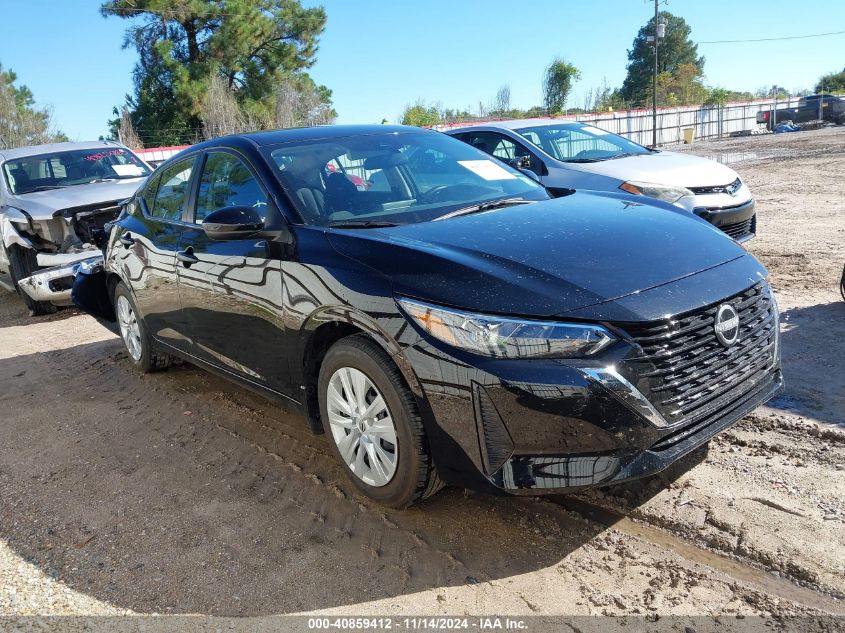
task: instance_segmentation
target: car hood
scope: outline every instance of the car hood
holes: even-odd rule
[[[657,287],[747,255],[744,249],[706,222],[687,213],[603,195],[579,192],[567,197],[452,218],[385,229],[328,230],[328,237],[336,251],[390,277],[395,293],[449,306],[484,312],[533,316],[552,316]]]
[[[567,167],[572,167],[582,171],[599,174],[625,181],[637,181],[687,187],[701,187],[726,185],[732,183],[738,176],[735,171],[726,166],[714,161],[696,156],[666,151],[631,156],[592,163],[566,163]]]
[[[145,177],[93,183],[10,196],[6,199],[6,205],[24,210],[35,220],[50,219],[56,211],[77,207],[122,200],[131,196],[144,181]]]

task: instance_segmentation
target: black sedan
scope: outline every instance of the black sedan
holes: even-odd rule
[[[116,320],[131,361],[142,371],[160,370],[179,357],[301,410],[314,433],[326,432],[347,473],[365,495],[400,508],[435,492],[443,483],[511,493],[533,493],[617,482],[655,473],[702,444],[772,396],[781,387],[777,309],[762,266],[742,248],[699,217],[628,194],[572,193],[553,200],[532,178],[447,135],[414,128],[379,126],[334,126],[223,137],[191,147],[163,164],[130,201],[110,228],[103,267],[80,271],[73,290],[77,302],[103,318]]]

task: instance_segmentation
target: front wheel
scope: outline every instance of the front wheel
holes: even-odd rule
[[[12,279],[18,293],[24,301],[31,316],[40,316],[54,313],[58,310],[54,305],[48,302],[34,300],[23,291],[18,284],[19,280],[25,279],[38,271],[37,254],[33,250],[16,245],[12,245],[6,252]]]
[[[843,298],[844,301],[845,299],[845,267],[843,267],[843,271],[842,276],[840,282],[840,292]]]
[[[114,307],[121,336],[132,363],[144,373],[163,370],[172,364],[172,356],[156,351],[153,346],[142,318],[139,313],[133,298],[127,287],[121,282],[116,285],[114,296]]]
[[[403,508],[436,492],[441,486],[433,464],[421,418],[413,397],[398,369],[386,353],[371,340],[360,335],[340,340],[328,351],[321,366],[318,382],[320,414],[334,452],[353,483],[369,497],[388,506]]]

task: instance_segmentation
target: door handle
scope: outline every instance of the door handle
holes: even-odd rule
[[[135,242],[134,238],[132,238],[130,233],[126,233],[121,235],[118,240],[126,249],[130,248]]]
[[[189,247],[184,251],[178,251],[176,254],[177,259],[182,263],[184,267],[189,268],[191,265],[199,262],[199,260],[194,254],[193,247]]]

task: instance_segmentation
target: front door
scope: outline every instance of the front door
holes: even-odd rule
[[[540,178],[549,172],[541,159],[524,145],[501,133],[485,131],[469,132],[460,135],[461,140],[515,167],[515,159],[528,156],[530,164],[529,168]]]
[[[189,324],[193,343],[191,353],[202,360],[251,381],[283,393],[289,393],[287,359],[284,347],[281,258],[266,240],[258,238],[225,240],[211,240],[200,227],[203,219],[212,212],[226,207],[249,206],[257,208],[264,219],[274,210],[266,191],[243,157],[226,149],[207,152],[203,162],[195,199],[193,223],[183,231],[178,258],[179,289],[184,317]]]
[[[187,350],[189,333],[183,320],[177,282],[176,256],[183,227],[182,217],[188,200],[196,156],[173,163],[151,178],[132,204],[139,204],[140,212],[132,213],[119,222],[119,247],[113,249],[114,265],[120,268],[122,278],[128,280],[146,327],[153,337],[180,350]]]

